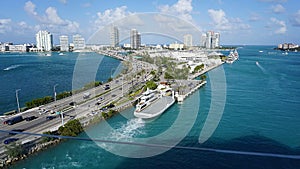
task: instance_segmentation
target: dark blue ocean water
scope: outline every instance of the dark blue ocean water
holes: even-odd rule
[[[56,87],[56,93],[72,90],[73,71],[76,63],[80,60],[80,63],[88,63],[85,67],[79,68],[83,73],[87,73],[89,65],[98,62],[100,63],[98,69],[96,70],[97,74],[94,80],[101,81],[106,81],[114,72],[119,71],[118,67],[122,67],[119,61],[113,58],[105,57],[95,53],[66,53],[62,56],[55,52],[52,52],[51,56],[45,56],[45,54],[37,53],[0,53],[0,115],[8,111],[15,110],[17,109],[16,94],[16,89],[21,89],[18,93],[21,107],[25,106],[25,103],[35,98],[54,95],[54,85],[59,84]],[[77,87],[78,88],[83,87],[83,85],[91,81],[82,80],[82,85]]]
[[[11,168],[119,168],[205,168],[209,169],[216,168],[237,169],[244,168],[248,169],[259,168],[264,169],[289,168],[293,169],[300,168],[300,86],[300,54],[291,52],[287,55],[283,55],[281,51],[274,51],[272,46],[245,46],[238,49],[241,58],[232,65],[226,64],[208,73],[208,84],[188,97],[181,105],[177,103],[168,109],[164,114],[154,121],[144,121],[133,117],[133,108],[127,110],[107,121],[88,128],[80,137],[103,139],[107,140],[169,145],[181,139],[183,133],[183,139],[178,143],[176,148],[168,150],[162,147],[158,148],[128,145],[122,145],[106,143],[71,140],[64,142],[57,146],[36,154],[18,163]],[[199,143],[199,135],[204,132],[213,134],[203,143]],[[143,158],[143,156],[158,151],[166,151],[157,155]],[[226,83],[219,82],[224,72]],[[207,120],[211,126],[209,130],[204,126]],[[225,103],[224,109],[221,113],[217,111],[223,108],[223,102]],[[226,97],[224,101],[224,92]]]

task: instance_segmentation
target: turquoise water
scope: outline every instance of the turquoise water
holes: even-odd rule
[[[300,158],[292,159],[285,155],[300,155],[300,111],[300,67],[299,53],[291,53],[284,55],[279,51],[274,51],[272,46],[245,46],[239,49],[240,59],[231,65],[226,64],[208,73],[208,84],[186,99],[182,105],[176,103],[161,116],[153,121],[144,121],[133,117],[133,108],[127,110],[105,122],[88,128],[80,137],[118,141],[159,144],[168,145],[175,142],[184,133],[184,138],[176,145],[190,148],[189,149],[173,148],[169,150],[165,147],[158,148],[84,141],[70,140],[52,148],[36,154],[18,163],[11,168],[149,168],[254,168],[300,168]],[[199,134],[205,129],[204,125],[206,121],[216,125],[216,129],[208,140],[203,143],[199,143]],[[222,108],[222,97],[222,92],[226,94],[224,112],[213,112],[209,115],[211,107]],[[166,151],[158,155],[145,158],[137,158],[159,150]],[[224,71],[225,73],[226,83],[224,84],[218,81]],[[226,90],[220,92],[221,87],[226,85]],[[163,135],[165,137],[154,138],[159,135]],[[273,157],[279,154],[284,156],[278,157]],[[259,156],[258,153],[266,153]]]
[[[8,111],[15,110],[17,109],[15,90],[21,89],[18,93],[21,107],[25,106],[25,103],[32,100],[32,99],[47,96],[53,96],[53,88],[55,84],[59,84],[56,88],[56,93],[72,90],[72,81],[75,64],[79,61],[86,66],[79,69],[83,74],[90,72],[89,68],[91,64],[100,62],[98,69],[93,71],[97,73],[95,79],[86,79],[82,78],[82,81],[78,84],[77,88],[83,87],[83,85],[95,80],[100,81],[106,81],[112,74],[114,75],[119,73],[121,69],[117,69],[122,67],[120,61],[109,57],[104,57],[101,55],[94,53],[75,53],[69,52],[62,56],[55,52],[52,52],[51,56],[45,56],[45,54],[39,53],[0,53],[0,115]]]

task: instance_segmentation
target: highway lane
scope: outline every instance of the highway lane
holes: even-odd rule
[[[50,115],[56,115],[54,114],[50,114],[50,112],[42,114],[39,114],[40,111],[44,109],[48,110],[59,111],[66,107],[70,107],[70,103],[74,101],[81,104],[75,106],[69,110],[63,113],[66,115],[64,119],[65,122],[73,118],[78,118],[84,116],[86,116],[93,111],[99,111],[99,108],[109,103],[122,97],[122,93],[126,94],[130,88],[135,84],[144,82],[144,78],[135,78],[135,80],[126,80],[122,78],[124,77],[120,77],[107,84],[110,85],[111,90],[104,90],[104,87],[106,84],[104,84],[96,88],[90,89],[86,91],[76,94],[70,97],[59,100],[43,106],[40,106],[40,110],[35,110],[22,115],[23,117],[34,116],[39,117],[31,121],[24,121],[17,123],[13,125],[4,125],[1,121],[0,127],[2,130],[23,129],[27,132],[42,133],[49,130],[53,128],[57,128],[61,124],[61,120],[59,117],[52,120],[46,120],[46,117]],[[3,141],[8,138],[14,137],[19,138],[21,142],[30,138],[33,139],[37,137],[35,136],[21,135],[19,134],[11,136],[6,133],[0,133],[0,153],[4,151],[4,146]],[[154,67],[144,64],[146,72],[149,72],[145,75],[149,76],[149,73]],[[84,99],[83,96],[87,92],[91,93],[90,99]],[[137,63],[133,63],[134,67],[139,67],[142,65]],[[101,102],[100,106],[94,105],[99,101]],[[122,81],[123,83],[123,92],[122,91]],[[94,97],[99,95],[102,94],[102,95],[98,97]],[[103,100],[99,100],[100,97]]]

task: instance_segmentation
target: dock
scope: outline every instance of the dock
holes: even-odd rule
[[[193,93],[201,87],[205,85],[207,82],[208,81],[201,81],[200,83],[193,87],[189,90],[185,92],[182,93],[176,92],[175,97],[177,101],[179,104],[183,102],[189,95]]]

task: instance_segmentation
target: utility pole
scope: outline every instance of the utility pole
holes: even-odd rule
[[[20,113],[20,108],[18,96],[18,91],[22,90],[21,89],[17,89],[16,92],[16,97],[18,109],[18,113]]]
[[[54,102],[56,102],[56,86],[58,86],[58,84],[55,84],[53,88],[54,94]]]

